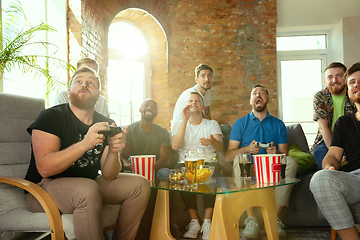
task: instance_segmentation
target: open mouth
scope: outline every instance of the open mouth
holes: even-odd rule
[[[151,111],[145,111],[144,113],[147,115],[153,115],[155,113]]]

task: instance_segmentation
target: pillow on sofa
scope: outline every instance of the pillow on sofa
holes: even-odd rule
[[[301,124],[297,123],[298,124],[294,124],[286,126],[288,138],[288,146],[293,145],[291,144],[296,143],[297,145],[302,151],[307,152],[309,151],[308,143],[306,137],[302,128]]]
[[[314,159],[313,155],[307,153],[302,151],[297,145],[295,142],[288,147],[288,155],[293,157],[297,160],[298,164],[297,175],[299,176],[304,175],[314,169],[317,165]]]

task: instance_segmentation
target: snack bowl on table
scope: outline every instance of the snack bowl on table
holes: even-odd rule
[[[177,169],[170,169],[169,174],[169,181],[175,183],[179,183],[183,181],[184,179],[185,181],[185,174],[184,169],[180,168],[175,168]]]
[[[199,166],[197,170],[197,183],[199,184],[204,183],[209,179],[211,178],[214,172],[215,168],[214,166],[204,165],[200,166]]]

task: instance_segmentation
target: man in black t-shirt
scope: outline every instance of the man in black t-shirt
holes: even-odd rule
[[[322,163],[323,170],[316,172],[312,178],[310,184],[310,188],[319,207],[325,217],[331,226],[339,235],[342,240],[359,240],[360,238],[354,224],[354,220],[350,210],[349,205],[360,202],[360,193],[359,189],[360,181],[360,97],[360,63],[355,63],[345,72],[345,79],[348,85],[348,94],[350,98],[355,104],[357,109],[357,113],[348,115],[341,116],[336,122],[334,128],[331,145],[329,150]],[[340,165],[344,152],[346,153],[347,164],[343,166]]]
[[[77,239],[103,239],[102,204],[122,204],[114,233],[113,239],[133,239],[136,233],[150,194],[150,186],[146,179],[138,175],[126,174],[119,174],[121,167],[119,159],[119,152],[125,147],[127,127],[122,132],[111,137],[106,137],[99,132],[109,130],[108,124],[115,126],[114,121],[94,111],[94,107],[100,95],[100,82],[96,72],[87,67],[81,67],[74,74],[70,81],[69,90],[70,103],[56,106],[43,111],[27,130],[32,135],[32,150],[31,159],[26,179],[40,185],[50,194],[62,214],[73,213],[75,234]],[[31,194],[26,194],[27,202],[30,211],[37,212],[43,211],[42,207]],[[97,174],[101,169],[101,175]]]

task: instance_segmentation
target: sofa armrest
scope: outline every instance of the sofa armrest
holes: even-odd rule
[[[47,216],[49,222],[51,234],[51,240],[64,240],[64,233],[62,224],[62,220],[58,209],[55,203],[49,194],[41,187],[29,181],[20,178],[12,177],[8,177],[0,176],[0,183],[3,183],[15,186],[23,189],[27,191],[35,197],[39,202],[43,208]]]

